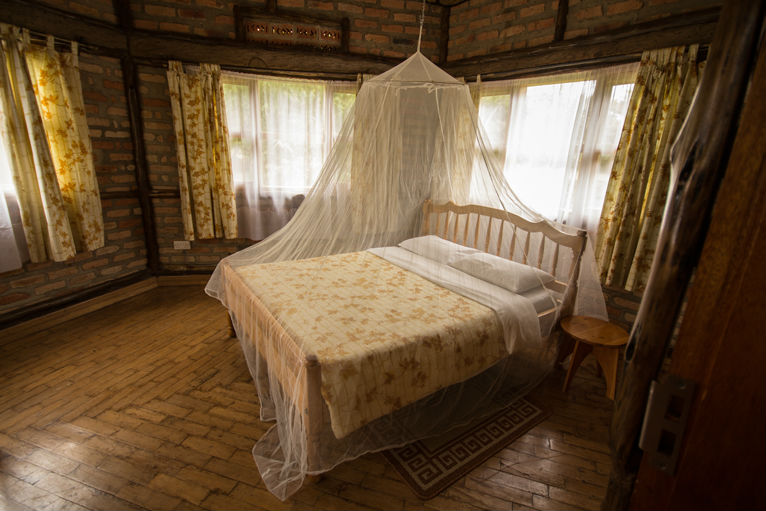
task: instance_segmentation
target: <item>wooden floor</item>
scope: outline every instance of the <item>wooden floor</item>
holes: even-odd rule
[[[585,361],[566,395],[559,390],[565,373],[557,369],[532,396],[553,412],[552,416],[434,499],[423,502],[414,496],[380,454],[371,454],[339,466],[315,484],[303,488],[287,502],[278,501],[264,487],[251,456],[252,445],[269,426],[258,421],[259,404],[238,343],[229,337],[222,306],[195,287],[162,287],[21,340],[4,342],[0,336],[0,509],[529,509],[598,509],[608,479],[607,428],[612,405],[591,361]]]

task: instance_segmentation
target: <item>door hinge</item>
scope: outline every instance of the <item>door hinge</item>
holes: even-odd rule
[[[696,386],[694,382],[672,375],[667,375],[660,383],[656,380],[652,381],[640,436],[639,441],[639,446],[644,452],[652,466],[669,475],[674,475],[680,453],[680,448]]]

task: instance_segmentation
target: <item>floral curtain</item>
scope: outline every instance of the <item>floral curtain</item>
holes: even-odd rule
[[[670,150],[690,107],[698,83],[701,66],[697,64],[697,45],[689,47],[677,47],[645,52],[642,57],[609,181],[599,224],[596,254],[603,284],[639,292],[645,288],[650,270],[670,186]]]
[[[72,41],[72,53],[59,53],[54,50],[53,38],[49,36],[47,47],[32,46],[26,53],[26,60],[50,149],[59,185],[77,250],[94,250],[104,245],[104,230],[100,196],[94,167],[91,144],[85,113],[79,70],[77,43]]]
[[[237,219],[225,113],[219,65],[201,64],[198,72],[185,73],[182,64],[171,60],[167,73],[177,145],[179,180],[185,239],[190,240],[197,238],[237,238]]]
[[[54,51],[51,39],[48,48],[39,49],[32,46],[27,32],[8,25],[0,25],[2,65],[0,71],[0,100],[2,104],[0,131],[6,149],[30,260],[40,262],[50,259],[61,261],[74,256],[77,248],[91,250],[103,246],[103,221],[82,103],[82,96],[74,54],[63,56]]]

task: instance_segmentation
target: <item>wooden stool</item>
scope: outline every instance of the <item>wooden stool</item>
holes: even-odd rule
[[[561,363],[568,354],[572,353],[570,365],[563,386],[562,391],[566,391],[577,369],[585,357],[592,352],[596,358],[600,367],[603,371],[606,382],[606,396],[613,400],[615,396],[617,371],[619,359],[620,348],[628,342],[629,335],[625,330],[618,326],[599,319],[583,316],[571,316],[562,319],[560,324],[565,334],[565,340],[558,357],[557,363]]]

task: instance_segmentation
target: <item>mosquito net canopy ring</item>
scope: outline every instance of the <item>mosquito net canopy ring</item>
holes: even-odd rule
[[[583,233],[550,223],[523,204],[507,184],[494,157],[487,149],[468,88],[417,52],[401,64],[364,84],[317,181],[288,224],[265,240],[220,261],[205,290],[227,307],[261,400],[261,420],[275,423],[253,448],[254,459],[268,489],[283,500],[300,488],[306,475],[322,473],[347,460],[437,434],[497,411],[538,384],[553,366],[557,351],[556,325],[562,313],[607,317],[591,251]]]

